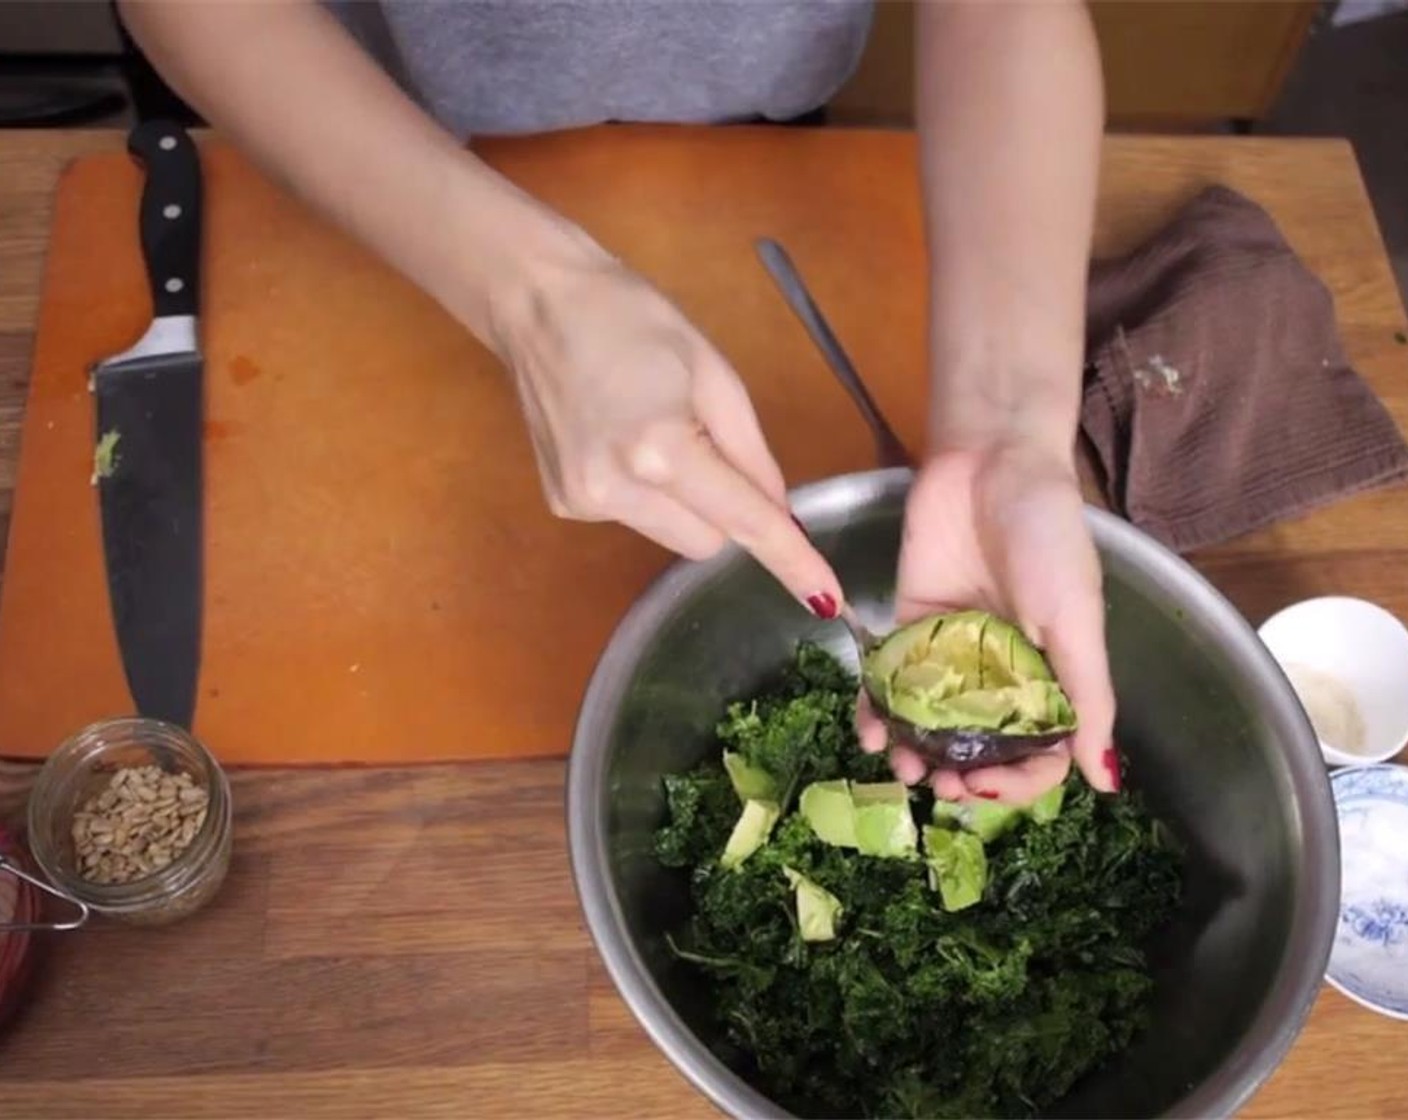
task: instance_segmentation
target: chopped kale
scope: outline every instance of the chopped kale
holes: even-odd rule
[[[710,982],[719,1053],[763,1092],[798,1114],[834,1117],[939,1117],[1026,1116],[1048,1107],[1132,1040],[1145,1023],[1152,987],[1143,947],[1148,936],[1170,919],[1180,900],[1180,854],[1134,792],[1096,794],[1073,772],[1056,815],[1029,813],[982,843],[986,869],[980,902],[947,911],[925,858],[875,857],[820,839],[796,806],[801,790],[818,781],[876,782],[890,779],[885,759],[859,751],[852,724],[857,683],[830,654],[805,642],[781,677],[755,697],[731,705],[718,727],[718,756],[666,782],[669,819],[656,836],[657,858],[689,875],[693,914],[669,939],[677,954]],[[722,761],[725,750],[774,779],[782,814],[765,843],[734,868],[718,861],[743,806]],[[798,924],[794,885],[799,875],[834,897],[840,907],[831,939],[806,940]],[[916,788],[910,802],[918,826],[962,827],[962,814],[934,813],[932,795]]]

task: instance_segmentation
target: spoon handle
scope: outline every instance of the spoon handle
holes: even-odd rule
[[[882,467],[913,466],[912,460],[903,444],[884,417],[848,356],[811,296],[793,262],[780,244],[771,238],[759,238],[755,247],[765,267],[835,374],[858,408],[874,437],[879,461]]]
[[[866,657],[879,643],[879,639],[863,624],[848,601],[842,605],[840,612],[840,618],[846,627],[862,658]]]

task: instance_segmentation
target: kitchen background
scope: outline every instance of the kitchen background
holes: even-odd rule
[[[1405,300],[1408,294],[1408,142],[1408,0],[1097,0],[1092,6],[1102,48],[1112,129],[1152,131],[1235,131],[1272,134],[1345,136],[1354,144]],[[200,123],[157,77],[122,31],[111,0],[0,0],[0,127],[126,127],[137,115],[170,114],[187,123]],[[914,0],[879,0],[870,45],[855,75],[828,108],[827,120],[836,126],[908,124],[912,68],[908,46]]]

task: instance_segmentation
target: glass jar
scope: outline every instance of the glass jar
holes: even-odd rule
[[[107,917],[134,924],[159,925],[185,918],[208,903],[224,882],[232,853],[232,813],[228,779],[212,755],[199,741],[179,727],[152,719],[122,718],[96,723],[78,732],[50,755],[37,776],[28,804],[28,842],[33,859],[55,888]],[[118,770],[157,766],[166,775],[186,774],[206,795],[204,817],[185,846],[174,851],[165,865],[146,868],[136,877],[119,882],[97,882],[83,874],[74,831],[75,818],[90,799],[101,796]]]

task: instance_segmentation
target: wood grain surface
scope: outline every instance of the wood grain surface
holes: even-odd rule
[[[560,521],[547,512],[516,397],[499,363],[426,296],[253,171],[229,146],[206,139],[202,339],[206,360],[206,532],[202,663],[194,730],[229,764],[390,763],[560,756],[570,740],[579,699],[612,628],[669,559],[662,549],[617,525]],[[754,256],[754,239],[766,233],[787,245],[903,440],[918,448],[929,401],[924,366],[925,257],[912,135],[896,131],[738,128],[696,133],[671,128],[601,129],[481,144],[483,154],[521,186],[573,217],[666,291],[741,372],[785,477],[794,485],[874,466],[871,445],[855,412]],[[88,156],[65,170],[54,215],[0,603],[0,756],[42,757],[75,728],[131,710],[108,607],[95,488],[90,485],[94,424],[86,367],[136,340],[151,315],[135,229],[142,174],[124,152]],[[1364,279],[1385,268],[1368,215],[1324,218],[1326,197],[1348,198],[1360,186],[1347,165],[1316,167],[1310,154],[1284,170],[1304,183],[1293,197],[1267,192],[1264,179],[1295,147],[1208,146],[1200,164],[1179,164],[1159,142],[1136,141],[1135,157],[1108,163],[1099,251],[1132,249],[1211,178],[1266,202],[1313,268],[1351,244]],[[1389,331],[1374,332],[1372,294],[1346,289],[1339,308],[1352,357],[1403,420],[1403,351]],[[1334,532],[1342,549],[1372,509],[1399,509],[1403,492],[1391,492],[1288,525],[1290,536]],[[505,701],[548,670],[555,686],[529,705]],[[1279,528],[1238,543],[1241,550],[1276,541]],[[1264,597],[1269,584],[1254,566],[1249,586]],[[1224,571],[1235,591],[1247,568]],[[1402,587],[1389,604],[1408,616]]]
[[[564,847],[561,762],[547,760],[325,771],[250,768],[233,774],[237,855],[227,887],[207,911],[173,929],[140,932],[105,925],[50,939],[32,1003],[0,1042],[0,1117],[460,1117],[464,1116],[701,1117],[717,1115],[649,1043],[607,981],[585,934],[576,906]],[[1408,350],[1394,339],[1405,319],[1348,145],[1330,141],[1116,139],[1107,148],[1099,240],[1104,248],[1130,243],[1198,184],[1223,181],[1262,200],[1335,294],[1349,352],[1403,423],[1408,414]],[[1210,552],[1196,562],[1253,618],[1303,594],[1336,591],[1372,596],[1408,616],[1408,498],[1400,493],[1362,497]],[[1408,1116],[1408,1028],[1358,1008],[1327,987],[1289,1058],[1244,1110],[1246,1118]],[[63,161],[81,151],[120,148],[121,135],[0,133],[0,418],[0,480],[12,468],[52,189]],[[18,813],[33,765],[0,764],[0,816]]]

